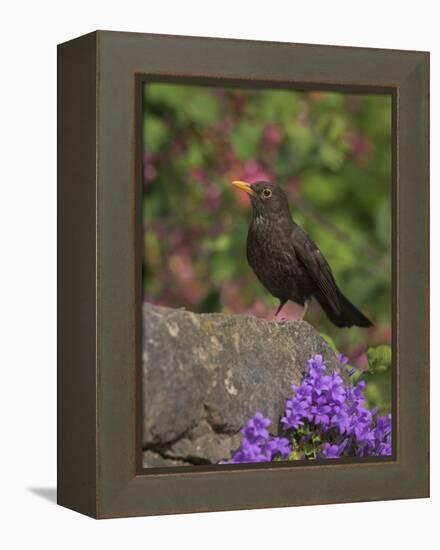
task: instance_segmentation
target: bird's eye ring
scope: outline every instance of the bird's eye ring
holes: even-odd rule
[[[263,196],[264,198],[268,198],[272,196],[272,191],[269,189],[267,188],[263,190]]]

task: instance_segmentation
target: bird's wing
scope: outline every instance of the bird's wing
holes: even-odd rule
[[[295,229],[293,237],[294,246],[297,257],[306,269],[309,275],[313,280],[322,294],[323,294],[336,313],[340,313],[340,304],[337,291],[337,286],[328,263],[314,242],[298,225]]]

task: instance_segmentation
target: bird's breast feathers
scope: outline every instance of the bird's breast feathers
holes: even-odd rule
[[[247,254],[250,265],[256,270],[261,266],[269,262],[272,270],[281,270],[285,273],[291,270],[292,263],[296,263],[295,251],[286,229],[279,224],[270,224],[267,220],[262,217],[256,217],[253,221],[249,229],[247,240]]]

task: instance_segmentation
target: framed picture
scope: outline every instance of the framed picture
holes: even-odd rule
[[[58,422],[58,504],[98,518],[421,497],[429,496],[429,278],[429,54],[421,52],[291,44],[99,31],[59,45],[58,208],[59,249]]]

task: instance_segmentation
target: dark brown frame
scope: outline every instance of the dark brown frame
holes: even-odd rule
[[[357,501],[425,497],[429,495],[429,241],[429,53],[154,35],[98,31],[59,46],[58,207],[59,249],[58,275],[59,317],[58,350],[58,503],[97,518]],[[140,83],[146,78],[204,83],[221,78],[221,83],[303,89],[326,89],[368,93],[391,93],[393,100],[394,173],[393,220],[393,263],[395,368],[395,404],[398,414],[396,454],[389,460],[339,461],[322,464],[251,465],[141,470],[137,416],[140,409],[138,370],[141,348],[140,206],[139,146],[136,123],[140,110]]]

